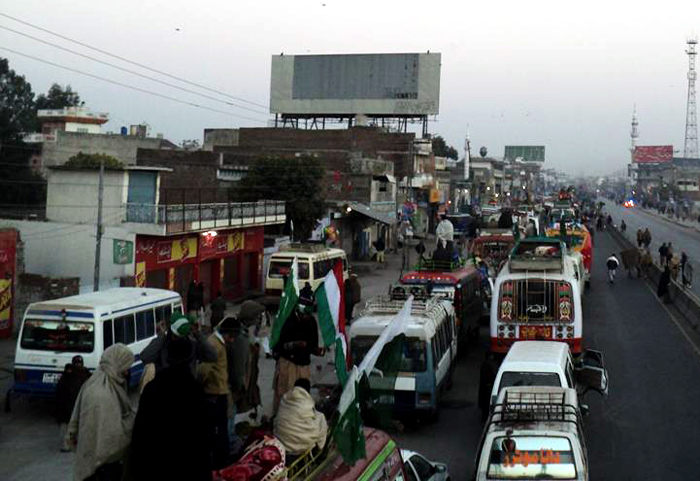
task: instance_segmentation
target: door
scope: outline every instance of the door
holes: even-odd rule
[[[127,222],[152,223],[156,221],[156,196],[157,172],[135,171],[128,171],[129,179],[127,201]]]
[[[148,271],[146,274],[146,287],[153,288],[168,289],[167,282],[167,269],[158,269],[160,270]]]

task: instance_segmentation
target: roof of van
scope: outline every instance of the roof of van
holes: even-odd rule
[[[317,255],[345,255],[345,251],[342,249],[326,247],[322,249],[317,251],[297,250],[280,250],[272,254],[273,257],[294,257],[305,256],[305,257]]]
[[[510,428],[514,428],[514,436],[528,430],[549,431],[576,432],[581,418],[577,394],[575,390],[571,388],[544,386],[524,386],[520,387],[509,387],[501,390],[493,412],[489,420],[489,431],[503,431]]]
[[[406,335],[410,337],[429,338],[433,336],[436,331],[439,321],[436,317],[440,311],[449,314],[453,308],[450,302],[434,299],[426,305],[418,301],[414,301],[413,308],[411,312],[410,321],[406,330]],[[386,312],[367,310],[363,311],[359,317],[353,321],[350,327],[350,337],[358,336],[378,336],[395,317],[401,307],[399,305],[395,312]]]
[[[569,347],[565,342],[553,341],[517,341],[510,348],[502,364],[535,365],[550,364],[553,362],[564,365],[569,352]]]
[[[173,291],[161,289],[150,288],[122,287],[102,290],[95,292],[70,296],[62,298],[34,303],[29,305],[28,310],[93,310],[97,308],[108,308],[105,310],[117,310],[121,307],[133,305],[135,301],[142,300],[144,304],[166,299],[180,299],[179,294]]]

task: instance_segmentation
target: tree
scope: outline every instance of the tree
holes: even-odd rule
[[[37,110],[42,109],[62,109],[68,107],[84,106],[84,102],[81,101],[78,93],[73,91],[69,84],[65,88],[55,82],[50,88],[47,94],[40,94],[37,98],[35,104]]]
[[[274,200],[281,200],[286,201],[286,216],[293,222],[295,239],[304,240],[309,238],[318,221],[325,213],[322,183],[325,172],[318,160],[309,156],[290,158],[268,157],[259,158],[241,181],[235,191],[235,195],[243,201]]]
[[[31,211],[24,207],[42,205],[45,201],[45,181],[40,175],[33,172],[28,165],[31,156],[38,153],[38,149],[21,141],[23,133],[33,131],[35,119],[34,96],[30,84],[25,78],[9,68],[8,59],[0,58],[0,210],[8,216],[15,212],[19,215],[25,215]]]
[[[33,130],[35,114],[34,97],[30,83],[26,81],[25,77],[17,74],[9,66],[8,59],[0,58],[0,142],[5,142],[21,140],[21,133]]]
[[[104,160],[104,165],[106,169],[120,169],[124,167],[124,164],[116,158],[106,154],[87,154],[81,152],[69,158],[63,165],[67,167],[90,169],[100,169],[100,161]]]
[[[456,149],[451,146],[447,145],[445,140],[439,135],[437,135],[432,138],[432,147],[434,155],[449,158],[454,160],[458,160],[458,153]]]

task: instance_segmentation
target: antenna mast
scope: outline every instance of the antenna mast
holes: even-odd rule
[[[689,158],[698,158],[698,140],[697,121],[696,98],[695,84],[696,78],[695,65],[696,47],[698,40],[694,37],[687,40],[687,47],[686,52],[689,58],[688,83],[687,111],[686,120],[685,142],[684,147],[684,157]]]

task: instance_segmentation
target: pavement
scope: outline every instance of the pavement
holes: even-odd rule
[[[51,401],[24,398],[13,398],[11,413],[0,413],[0,481],[72,480],[72,466],[74,454],[59,452],[59,429],[53,415],[53,407]],[[363,267],[356,270],[362,289],[362,303],[375,295],[386,292],[390,283],[397,281],[401,262],[400,255],[386,254],[386,263],[380,266],[375,263],[357,263]],[[256,421],[264,415],[271,416],[273,401],[272,389],[275,363],[273,359],[261,356],[259,363],[260,369],[258,383],[261,393],[262,408],[258,410]],[[12,381],[16,339],[0,340],[0,395],[4,396]],[[312,384],[322,380],[335,379],[333,357],[331,352],[324,357],[312,357]],[[240,305],[230,303],[225,315],[236,315]],[[252,412],[237,415],[237,423],[251,419]],[[137,402],[137,395],[132,395],[133,402]],[[358,304],[356,311],[362,306]]]
[[[679,328],[670,311],[658,301],[652,289],[642,280],[620,275],[613,286],[606,282],[605,258],[620,247],[605,232],[596,234],[591,288],[584,297],[584,346],[603,350],[610,378],[610,395],[605,398],[590,392],[583,401],[590,406],[590,413],[585,420],[585,433],[589,451],[590,479],[680,480],[697,479],[700,472],[700,458],[695,452],[700,424],[700,410],[695,409],[700,403],[700,355]],[[479,367],[488,346],[488,328],[482,327],[479,339],[459,355],[454,374],[454,385],[442,401],[439,419],[435,422],[410,422],[403,430],[390,433],[402,448],[417,451],[432,460],[447,463],[452,479],[470,479],[483,426],[477,404]],[[11,414],[0,416],[0,480],[69,479],[71,471],[71,455],[58,453],[58,431],[47,404],[17,401]],[[387,290],[388,284],[397,280],[399,272],[399,258],[388,255],[388,268],[371,270],[362,276],[363,300]],[[260,386],[264,404],[270,405],[272,360],[261,359]],[[4,369],[12,363],[8,348],[0,342],[0,357]],[[637,211],[633,216],[643,223],[655,218]],[[317,360],[323,369],[328,360]],[[617,223],[620,213],[611,212]],[[6,371],[0,371],[3,378],[6,383]]]

